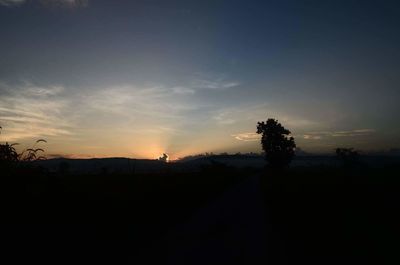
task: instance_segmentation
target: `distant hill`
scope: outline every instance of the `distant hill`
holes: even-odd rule
[[[82,159],[55,158],[36,162],[35,163],[48,169],[49,171],[54,172],[66,171],[70,173],[77,173],[81,174],[90,173],[156,173],[165,170],[167,167],[166,163],[156,160],[139,159],[121,158],[104,158]]]
[[[66,172],[76,174],[94,174],[115,173],[132,174],[134,173],[141,174],[162,173],[167,171],[182,172],[186,172],[199,171],[205,166],[216,164],[239,168],[251,167],[252,168],[263,168],[266,164],[263,156],[259,155],[247,155],[237,154],[233,155],[225,154],[220,155],[194,156],[188,158],[168,163],[157,160],[122,158],[106,158],[84,159],[77,159],[57,158],[34,162],[36,164],[48,169],[51,172]],[[299,155],[291,162],[291,167],[333,166],[334,167],[341,165],[340,161],[334,156],[330,155]],[[363,165],[374,167],[383,167],[395,164],[400,164],[400,156],[376,155],[363,155],[360,160]]]

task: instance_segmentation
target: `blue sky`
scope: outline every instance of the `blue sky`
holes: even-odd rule
[[[301,149],[315,152],[330,152],[337,146],[350,146],[363,150],[380,150],[400,146],[399,110],[400,88],[400,4],[394,1],[158,1],[46,0],[42,1],[0,0],[0,124],[3,128],[1,141],[21,142],[26,145],[39,138],[47,138],[47,153],[82,157],[91,156],[121,156],[153,158],[166,151],[174,158],[202,152],[260,152],[259,138],[255,133],[256,122],[273,116],[291,131]]]

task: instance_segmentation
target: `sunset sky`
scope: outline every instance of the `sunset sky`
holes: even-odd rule
[[[122,156],[144,158],[156,158],[166,151],[172,159],[204,152],[261,152],[259,137],[255,134],[257,122],[273,116],[292,132],[298,146],[308,152],[331,152],[336,147],[354,147],[361,150],[383,150],[400,146],[400,1],[324,1],[320,0],[240,1],[223,1],[82,0],[0,0],[0,110],[1,142],[19,142],[23,146],[30,146],[36,139],[44,138],[49,142],[44,146],[48,156],[97,157]]]

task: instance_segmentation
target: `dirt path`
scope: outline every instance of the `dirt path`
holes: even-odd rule
[[[233,187],[228,190],[218,199],[211,204],[195,213],[192,217],[190,221],[171,230],[167,234],[162,240],[157,243],[157,248],[161,249],[159,260],[166,264],[265,264],[266,248],[266,230],[264,226],[265,222],[263,203],[260,187],[260,180],[258,176],[253,176],[238,185]]]

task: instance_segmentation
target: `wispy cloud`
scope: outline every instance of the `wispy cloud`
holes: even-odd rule
[[[332,133],[331,136],[334,137],[346,137],[363,136],[369,135],[376,132],[375,131],[374,129],[355,129],[357,130],[341,131],[337,131]]]
[[[260,139],[260,135],[256,133],[248,132],[246,133],[235,134],[231,135],[231,136],[238,140],[243,141],[258,141]]]
[[[239,82],[226,80],[222,78],[219,78],[215,80],[203,79],[197,79],[193,81],[191,86],[194,88],[201,89],[221,90],[236,87],[240,85],[240,83]]]
[[[40,0],[40,3],[45,6],[67,7],[74,8],[81,7],[85,7],[88,5],[89,1],[90,0]]]
[[[318,140],[322,139],[322,136],[318,135],[314,135],[306,134],[302,136],[304,137],[303,138],[307,140]]]
[[[228,125],[236,123],[236,120],[229,114],[232,114],[228,111],[220,111],[212,117],[218,124],[223,125]]]
[[[207,77],[209,78],[201,78],[203,79],[196,78],[184,84],[167,88],[170,92],[177,94],[194,94],[199,91],[212,90],[216,91],[230,89],[239,86],[240,84],[239,82],[230,80],[224,77],[214,78]]]
[[[35,0],[37,1],[32,1],[32,2],[41,4],[42,6],[53,7],[67,7],[71,8],[82,7],[86,7],[88,4],[89,0]],[[27,0],[0,0],[0,5],[6,6],[9,7],[15,7],[20,6],[28,2]]]
[[[318,131],[306,133],[307,134],[294,135],[295,138],[301,138],[307,141],[311,141],[313,140],[319,143],[318,145],[326,147],[330,146],[329,141],[335,141],[332,139],[339,137],[344,137],[342,138],[351,137],[364,137],[372,134],[376,132],[374,129],[353,129],[355,130],[337,131]],[[240,141],[247,142],[259,141],[262,136],[258,134],[253,132],[246,132],[244,133],[232,134],[231,136]],[[328,141],[328,143],[325,142]]]
[[[14,6],[18,6],[25,3],[27,1],[25,0],[0,0],[0,5],[11,7]]]
[[[332,131],[323,131],[309,132],[303,135],[303,138],[307,140],[319,140],[324,138],[339,137],[358,137],[367,136],[372,134],[376,132],[374,129],[355,129],[353,130]]]
[[[267,103],[261,103],[259,104],[241,104],[234,107],[230,107],[219,109],[215,111],[212,117],[218,124],[223,125],[241,123],[252,124],[250,125],[255,126],[256,122],[265,120],[268,118],[275,118],[279,120],[286,127],[290,129],[307,128],[311,128],[319,124],[318,122],[313,120],[300,117],[294,113],[290,113],[284,110],[271,106]]]
[[[180,94],[193,94],[197,91],[193,88],[191,87],[179,86],[175,86],[177,87],[173,87],[169,89],[173,92],[171,93]]]
[[[105,136],[111,132],[104,132],[112,128],[112,134],[116,136],[125,134],[144,135],[178,135],[188,123],[193,123],[192,119],[186,118],[201,107],[198,103],[188,100],[187,95],[181,91],[178,92],[176,88],[159,85],[144,86],[130,85],[122,85],[111,87],[79,89],[79,97],[76,93],[78,88],[66,88],[62,86],[39,86],[26,82],[15,86],[11,86],[0,82],[0,124],[4,129],[2,137],[2,141],[18,141],[22,139],[50,136],[67,136],[69,140],[73,136],[82,139],[90,139],[93,134]]]
[[[2,95],[0,99],[0,122],[3,128],[2,141],[16,141],[21,139],[42,137],[49,136],[68,135],[72,133],[69,130],[70,125],[68,123],[64,113],[67,103],[63,100],[54,97],[63,91],[63,88],[58,86],[52,87],[38,87],[26,84],[21,87],[16,87],[10,88],[4,84],[0,84],[0,91]]]
[[[131,85],[101,89],[84,96],[85,101],[87,104],[87,110],[91,109],[108,113],[112,113],[125,116],[135,117],[144,117],[142,116],[157,118],[180,118],[183,112],[196,109],[196,105],[185,102],[176,97],[169,89],[161,86],[138,87]]]

